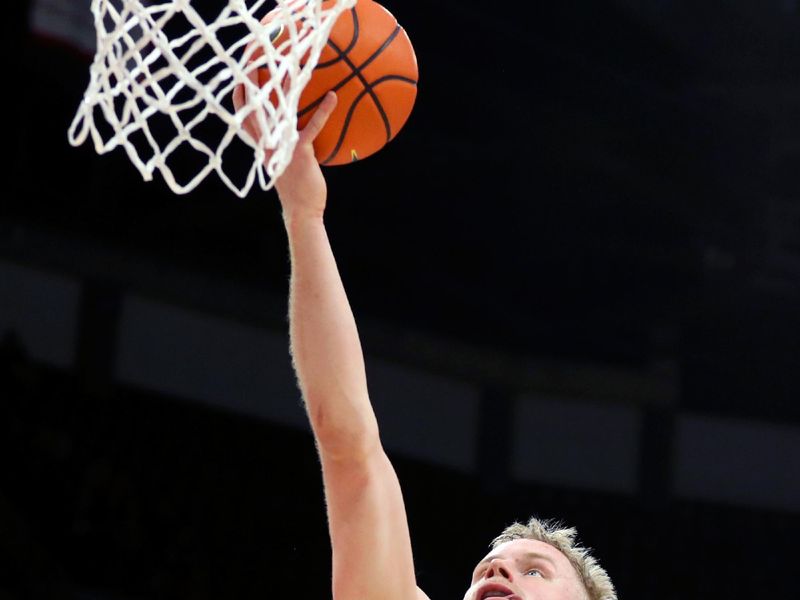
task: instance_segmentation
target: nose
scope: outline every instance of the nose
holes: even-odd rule
[[[491,561],[485,574],[485,578],[497,577],[501,577],[511,581],[513,580],[512,570],[508,566],[504,560],[497,558]]]

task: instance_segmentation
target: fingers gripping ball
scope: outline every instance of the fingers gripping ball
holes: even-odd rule
[[[357,4],[338,18],[311,78],[301,96],[298,112],[298,126],[303,129],[330,89],[338,95],[337,106],[314,142],[315,155],[320,164],[330,166],[351,163],[374,154],[394,138],[407,121],[416,99],[418,71],[415,53],[406,32],[386,9],[372,0],[358,0]],[[273,45],[277,47],[288,38],[287,32],[279,29],[273,35]],[[271,78],[268,68],[259,68],[258,73],[259,84],[263,85]],[[269,22],[269,14],[261,22]]]

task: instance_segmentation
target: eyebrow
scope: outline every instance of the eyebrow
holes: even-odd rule
[[[535,552],[528,552],[518,558],[525,560],[538,559],[546,561],[555,569],[556,569],[555,563],[549,556]],[[490,555],[485,558],[476,565],[476,570],[485,563],[488,563],[497,558],[505,559],[506,557],[501,554],[496,555]]]

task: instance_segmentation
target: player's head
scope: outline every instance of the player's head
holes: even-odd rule
[[[491,551],[477,566],[473,574],[471,585],[465,596],[465,600],[485,600],[492,597],[512,598],[516,600],[616,600],[617,596],[609,576],[587,549],[576,544],[576,529],[563,527],[560,523],[532,518],[527,524],[515,523],[505,529],[491,544]]]

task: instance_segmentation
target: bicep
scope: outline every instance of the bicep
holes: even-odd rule
[[[375,450],[357,459],[335,460],[322,456],[323,474],[333,555],[333,586],[334,600],[401,600],[418,599],[409,531],[401,489],[392,465],[379,445]]]

